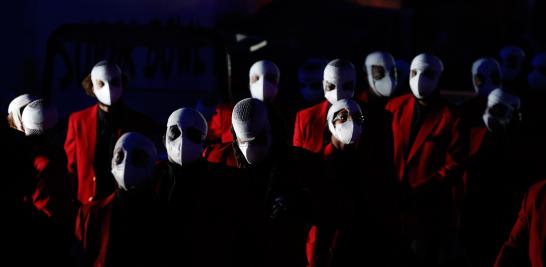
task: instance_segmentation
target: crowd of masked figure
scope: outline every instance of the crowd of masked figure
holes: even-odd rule
[[[497,58],[478,58],[469,69],[467,79],[472,79],[473,93],[455,104],[445,99],[437,85],[445,68],[441,59],[429,53],[418,54],[409,65],[397,64],[389,52],[379,51],[369,54],[359,69],[347,60],[311,58],[299,68],[300,100],[288,108],[277,101],[278,90],[283,90],[278,65],[265,59],[255,62],[249,69],[248,82],[251,98],[217,105],[213,114],[206,117],[196,109],[185,106],[173,111],[164,127],[123,103],[123,94],[129,83],[126,74],[112,61],[99,61],[82,83],[83,89],[97,104],[70,114],[63,146],[52,137],[59,121],[56,105],[63,105],[26,93],[11,100],[6,123],[2,123],[3,177],[2,203],[4,212],[2,234],[4,259],[17,265],[110,266],[409,266],[546,266],[546,185],[543,181],[546,143],[546,52],[528,56],[518,47],[504,47]],[[364,71],[368,88],[357,91],[357,75]]]

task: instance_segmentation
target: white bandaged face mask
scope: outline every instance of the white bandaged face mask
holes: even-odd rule
[[[182,166],[193,163],[200,158],[203,150],[203,143],[206,137],[208,128],[205,118],[196,110],[189,108],[182,108],[173,112],[168,119],[167,130],[165,137],[165,144],[169,161]]]
[[[495,59],[491,58],[480,58],[473,63],[472,68],[472,80],[474,89],[477,94],[482,97],[486,97],[495,89],[501,87],[501,74],[500,67],[498,63]]]
[[[345,144],[355,144],[360,138],[362,133],[365,120],[359,105],[354,100],[348,99],[343,99],[332,105],[328,111],[327,117],[328,127],[331,133],[336,139]]]
[[[366,71],[369,85],[372,92],[376,95],[382,97],[390,97],[394,94],[397,87],[397,71],[394,59],[389,53],[383,52],[375,52],[370,54],[366,57],[365,64]]]
[[[109,106],[117,102],[120,98],[122,94],[123,90],[122,79],[122,75],[121,70],[117,66],[109,64],[99,65],[94,67],[91,73],[91,79],[93,86],[93,92],[97,98],[99,102],[105,105]]]
[[[255,164],[264,160],[270,155],[270,151],[272,144],[272,132],[268,117],[268,111],[266,106],[263,102],[253,98],[247,98],[238,102],[235,106],[232,113],[232,123],[236,138],[238,147],[249,164]]]
[[[437,88],[438,83],[443,69],[443,65],[441,61],[436,57],[428,54],[420,54],[414,58],[411,64],[410,69],[410,88],[414,96],[418,99],[423,99],[427,98],[433,94]]]
[[[33,101],[37,100],[37,97],[34,96],[29,94],[23,94],[13,99],[10,103],[8,107],[8,113],[11,117],[11,119],[13,122],[13,127],[18,130],[22,132],[24,132],[23,126],[22,123],[22,117],[23,111],[26,106]]]
[[[252,98],[255,98],[265,102],[272,102],[276,97],[278,93],[279,88],[278,87],[280,75],[280,72],[277,66],[272,62],[265,60],[254,63],[249,72],[249,82],[250,90]]]
[[[352,144],[356,142],[360,137],[362,130],[362,129],[361,125],[355,123],[351,120],[352,121],[348,121],[335,125],[335,130],[333,134],[340,141],[345,144]]]
[[[507,129],[514,117],[516,110],[519,109],[520,103],[519,97],[510,94],[506,92],[501,89],[494,89],[489,95],[487,101],[487,107],[482,117],[485,124],[489,131],[493,132],[498,131],[503,131]]]
[[[337,60],[332,61],[325,67],[323,77],[323,83],[324,95],[327,100],[332,104],[339,100],[353,97],[356,80],[356,75],[355,70],[353,65],[349,63],[342,60],[337,59]]]

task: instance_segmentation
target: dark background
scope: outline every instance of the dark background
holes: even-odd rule
[[[90,97],[85,96],[80,83],[98,60],[106,58],[116,61],[132,78],[124,101],[134,108],[147,113],[163,124],[171,111],[181,106],[193,106],[199,98],[211,103],[235,101],[248,94],[248,69],[253,62],[264,58],[275,61],[281,69],[281,98],[290,99],[297,91],[297,68],[307,57],[320,57],[330,59],[341,57],[352,61],[361,75],[364,57],[375,50],[388,50],[398,59],[404,59],[409,63],[415,55],[425,51],[435,53],[444,61],[445,71],[441,83],[442,91],[471,91],[470,67],[473,61],[482,56],[498,57],[498,50],[505,45],[518,45],[526,51],[527,60],[538,51],[545,50],[546,1],[534,0],[412,0],[355,0],[351,1],[319,0],[192,0],[184,1],[150,0],[139,1],[123,0],[55,0],[49,1],[21,0],[8,2],[0,19],[2,30],[2,61],[0,74],[3,109],[7,112],[7,104],[17,94],[28,92],[53,98],[61,112],[61,118],[65,118],[71,112],[94,102]],[[268,43],[260,49],[251,52],[251,47],[264,41]]]

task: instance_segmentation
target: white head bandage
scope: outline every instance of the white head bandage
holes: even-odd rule
[[[249,71],[249,83],[251,95],[254,98],[267,102],[272,102],[276,97],[278,93],[279,84],[280,78],[280,73],[279,68],[272,62],[267,60],[263,60],[257,62],[252,65]]]
[[[353,64],[346,60],[340,59],[337,59],[330,61],[324,70],[323,77],[323,83],[324,95],[327,100],[332,104],[339,100],[347,98],[352,98],[354,94],[354,90],[356,85],[356,72]]]
[[[375,95],[382,97],[390,97],[394,94],[397,87],[397,72],[396,65],[394,59],[390,53],[377,51],[370,54],[366,57],[365,64],[365,68],[367,75],[368,81],[370,88]]]
[[[232,118],[232,122],[233,128],[237,137],[238,146],[249,164],[257,163],[263,160],[269,155],[269,151],[272,143],[271,129],[268,117],[268,112],[266,106],[262,101],[252,98],[247,98],[238,102],[233,109]]]
[[[23,131],[21,119],[22,119],[22,114],[24,107],[30,103],[31,102],[37,99],[38,98],[34,96],[29,94],[23,94],[13,99],[10,103],[8,107],[8,114],[11,114],[12,119],[15,126],[19,131]]]
[[[426,98],[430,96],[434,93],[437,88],[438,83],[442,72],[443,72],[443,64],[440,59],[435,56],[428,54],[424,53],[417,56],[413,59],[410,67],[411,71],[410,78],[410,87],[413,94],[417,99],[422,99]]]
[[[117,102],[120,98],[123,92],[122,75],[121,69],[117,65],[110,63],[106,61],[101,61],[92,68],[91,74],[91,79],[93,87],[93,92],[97,98],[99,102],[105,105],[109,106]]]
[[[487,128],[491,131],[503,130],[507,128],[513,118],[514,112],[520,108],[520,98],[509,93],[497,88],[490,93],[487,100],[487,107],[482,118]]]
[[[55,127],[58,121],[58,113],[56,107],[50,104],[46,104],[46,103],[43,99],[39,99],[32,102],[27,105],[23,112],[22,118],[22,122],[24,131],[26,136],[35,135],[41,135],[47,130]]]
[[[363,128],[364,118],[360,106],[353,99],[342,99],[333,104],[329,109],[327,115],[327,121],[330,132],[338,140],[345,144],[353,144],[360,138]],[[341,123],[337,123],[338,120]]]
[[[491,58],[480,58],[473,63],[472,68],[472,80],[474,89],[477,94],[481,96],[486,97],[496,88],[501,87],[501,72],[499,63],[495,59]]]

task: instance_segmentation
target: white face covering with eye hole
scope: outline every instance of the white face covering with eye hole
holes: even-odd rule
[[[414,58],[412,62],[410,67],[411,71],[417,73],[412,77],[410,77],[410,88],[414,96],[418,99],[423,99],[427,98],[432,95],[435,91],[437,87],[441,73],[443,70],[443,63],[436,57],[432,55],[426,54],[420,54]],[[428,77],[423,73],[428,72],[433,74],[433,77]]]
[[[347,62],[337,59],[330,62],[325,68],[323,74],[323,81],[324,97],[332,104],[339,100],[348,98],[352,98],[354,94],[354,88],[356,80],[356,73],[353,65]],[[329,84],[335,85],[335,89],[327,91]],[[350,84],[351,88],[345,88],[346,84]]]
[[[356,142],[360,137],[362,130],[362,129],[361,125],[355,123],[351,120],[349,120],[345,122],[334,126],[335,130],[332,134],[340,141],[345,144],[352,144]]]
[[[107,106],[110,106],[115,103],[119,100],[121,96],[123,91],[122,84],[122,74],[120,69],[117,65],[105,64],[98,62],[91,72],[91,79],[93,86],[93,92],[97,98],[99,102]]]
[[[500,65],[495,59],[491,58],[480,58],[473,63],[472,68],[472,80],[475,92],[482,97],[486,97],[495,89],[501,87],[501,76]],[[480,78],[480,83],[477,82]]]
[[[38,98],[32,95],[28,94],[23,94],[13,99],[10,103],[8,107],[8,114],[11,114],[12,119],[16,129],[23,132],[22,118],[23,110],[24,112],[24,107],[33,101],[37,100]]]
[[[152,177],[155,162],[157,155],[157,151],[153,143],[145,136],[139,133],[133,132],[128,132],[121,136],[116,143],[114,150],[114,155],[112,159],[112,169],[111,171],[120,189],[127,191],[139,186],[143,185],[149,182]]]
[[[247,98],[238,102],[235,106],[232,113],[232,121],[233,129],[237,138],[237,144],[242,153],[249,164],[255,164],[264,160],[270,153],[270,149],[272,145],[272,134],[271,127],[269,123],[267,107],[263,102],[253,98]],[[261,138],[265,139],[261,143],[256,143],[256,138]]]
[[[363,130],[363,124],[354,122],[357,118],[362,117],[362,112],[358,103],[351,99],[345,99],[338,101],[331,106],[328,111],[327,116],[328,127],[330,132],[334,137],[340,141],[345,144],[353,144],[359,140]],[[334,114],[338,114],[343,110],[347,110],[348,114],[352,119],[335,125],[334,118]]]
[[[57,108],[51,104],[47,104],[43,99],[38,99],[28,104],[25,108],[23,112],[22,119],[23,128],[26,136],[36,135],[40,135],[44,134],[48,130],[56,126],[58,119],[58,115]]]
[[[182,108],[173,112],[168,119],[167,130],[165,137],[165,144],[169,161],[177,164],[183,166],[190,164],[198,160],[201,156],[203,149],[203,143],[206,137],[208,128],[205,118],[196,110],[189,108]],[[189,137],[190,128],[200,136]]]
[[[255,98],[265,102],[272,102],[276,98],[279,89],[278,86],[280,78],[280,72],[277,66],[273,62],[265,60],[255,62],[249,70],[250,90],[252,98]],[[266,75],[273,76],[275,79],[275,81],[269,81],[266,79]],[[253,77],[257,77],[257,80],[253,81]]]
[[[519,97],[510,94],[506,92],[501,89],[495,89],[489,94],[487,102],[487,107],[482,117],[485,124],[489,131],[493,132],[506,129],[510,123],[513,117],[515,110],[519,109],[520,101]],[[492,108],[497,105],[501,105],[505,107],[505,111],[504,114],[498,114],[494,117],[491,113]]]
[[[368,81],[370,88],[375,95],[382,97],[390,97],[394,94],[397,87],[397,72],[395,62],[393,57],[389,53],[383,52],[375,52],[368,55],[365,61],[365,65]],[[382,69],[383,75],[381,78],[377,79],[374,78],[374,68]]]

